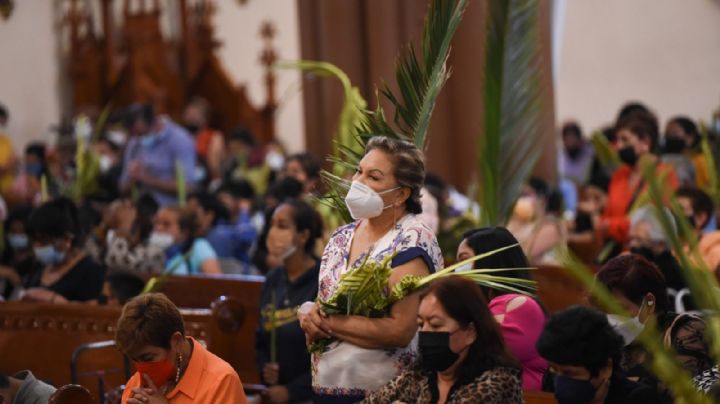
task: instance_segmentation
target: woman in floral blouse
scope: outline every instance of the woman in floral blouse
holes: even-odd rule
[[[510,404],[523,402],[522,384],[520,367],[506,350],[498,327],[489,310],[481,289],[471,281],[460,277],[449,277],[433,282],[421,297],[418,320],[420,329],[419,338],[420,361],[415,367],[402,373],[387,385],[366,398],[363,402],[368,404],[397,402],[416,403],[497,403]]]
[[[420,212],[420,192],[424,178],[423,154],[412,143],[380,137],[369,140],[365,155],[361,161],[345,201],[355,221],[336,230],[325,248],[319,271],[318,298],[327,301],[338,287],[340,276],[361,264],[367,258],[379,261],[394,254],[388,290],[406,275],[423,276],[443,267],[442,255],[434,234],[414,215]],[[414,341],[417,329],[416,322],[419,298],[416,293],[395,303],[382,318],[339,315],[326,316],[314,303],[304,303],[298,315],[308,343],[331,336],[336,340],[322,353],[315,353],[312,358],[313,384],[316,403],[354,403],[384,385],[415,360],[416,352]]]

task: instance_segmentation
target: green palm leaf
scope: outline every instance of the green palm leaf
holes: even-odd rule
[[[424,150],[427,144],[427,134],[433,109],[439,94],[450,74],[446,64],[450,51],[450,42],[460,22],[466,6],[466,0],[460,0],[456,2],[444,0],[431,0],[426,18],[422,40],[422,60],[418,60],[414,47],[410,44],[406,52],[400,56],[396,72],[396,79],[400,93],[397,97],[386,84],[381,91],[395,107],[394,121],[404,136],[413,141],[419,149]]]
[[[341,148],[343,154],[348,153],[352,155],[361,154],[364,149],[364,144],[358,141],[358,130],[364,126],[368,118],[366,113],[367,103],[356,86],[352,85],[350,80],[346,73],[332,63],[317,61],[299,61],[295,62],[285,62],[277,64],[276,67],[297,69],[310,72],[319,76],[332,77],[336,78],[342,85],[344,94],[344,100],[334,137],[332,159],[341,160]],[[346,167],[334,164],[333,174],[340,175],[345,172]]]
[[[648,185],[649,194],[657,217],[663,228],[665,234],[668,238],[674,254],[680,264],[682,274],[694,300],[703,311],[714,313],[720,312],[720,293],[718,293],[718,283],[713,272],[708,269],[698,249],[698,240],[692,228],[685,217],[684,212],[674,196],[663,193],[661,182],[655,174],[655,168],[653,164],[647,164],[643,169],[643,176]],[[720,359],[720,319],[715,315],[705,316],[706,328],[709,338],[710,351],[717,364]],[[678,225],[678,233],[676,233],[669,217],[664,212],[664,205],[668,198],[671,211]],[[689,248],[689,254],[685,248],[681,239],[687,240]]]
[[[601,131],[596,131],[591,138],[591,142],[594,148],[596,157],[597,156],[600,163],[603,167],[618,167],[621,163],[617,151],[613,149],[607,139]]]
[[[715,158],[712,152],[707,129],[705,125],[701,123],[700,127],[701,135],[701,151],[707,166],[708,180],[708,184],[704,191],[710,195],[716,205],[720,205],[720,181],[718,178],[718,173]]]
[[[347,223],[352,220],[343,201],[347,187],[342,177],[356,168],[370,139],[375,136],[383,136],[411,141],[423,150],[427,143],[427,134],[432,112],[438,96],[449,75],[446,63],[450,50],[450,42],[460,22],[468,0],[430,0],[422,37],[422,56],[418,58],[412,45],[399,58],[396,71],[396,77],[400,91],[396,96],[385,84],[381,92],[395,107],[394,121],[400,131],[395,131],[387,121],[378,101],[378,108],[372,111],[366,109],[367,104],[342,70],[330,63],[309,61],[278,64],[283,68],[295,68],[326,76],[334,76],[342,83],[345,93],[345,99],[335,136],[333,153],[328,159],[333,165],[332,173],[323,172],[322,176],[329,191],[322,201]]]
[[[478,142],[479,175],[481,184],[478,190],[478,198],[481,208],[481,225],[497,225],[506,221],[519,194],[522,183],[527,179],[539,156],[538,140],[539,76],[541,72],[537,59],[537,26],[538,2],[534,0],[499,0],[489,2],[489,19],[487,36],[485,78],[485,115],[484,131]]]

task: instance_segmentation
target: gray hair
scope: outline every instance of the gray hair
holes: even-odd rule
[[[659,218],[653,206],[649,205],[644,205],[631,214],[631,228],[643,223],[647,224],[649,226],[650,234],[650,240],[657,242],[662,242],[670,246],[670,239],[665,233]],[[660,214],[665,216],[669,221],[671,223],[673,234],[677,234],[677,226],[671,211],[665,207],[660,212]]]

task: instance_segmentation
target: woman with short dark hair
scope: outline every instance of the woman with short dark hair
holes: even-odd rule
[[[455,404],[460,403],[497,403],[510,404],[523,402],[520,368],[505,348],[501,334],[480,288],[472,281],[459,277],[449,277],[433,282],[421,295],[418,318],[420,362],[413,368],[404,372],[378,391],[369,395],[362,403],[383,403],[398,402]]]
[[[201,404],[209,404],[222,403],[235,404],[247,403],[241,382],[236,372],[229,364],[210,352],[193,338],[186,336],[183,319],[177,307],[163,294],[150,293],[138,296],[126,304],[118,321],[116,331],[116,343],[121,352],[132,360],[137,371],[127,382],[122,398],[122,403],[133,404],[161,404],[165,403],[180,404],[188,403]]]
[[[634,340],[640,334],[650,318],[654,318],[659,330],[663,333],[665,344],[676,352],[676,358],[692,376],[697,376],[713,367],[714,363],[709,353],[708,341],[704,338],[705,324],[702,318],[694,315],[673,313],[667,294],[667,285],[661,272],[654,264],[637,254],[627,254],[612,259],[606,263],[596,275],[596,280],[605,286],[618,300],[631,317],[626,319],[615,315],[608,315],[612,325],[624,339],[624,345],[622,366],[629,376],[638,378],[648,384],[658,384],[658,391],[667,393],[664,386],[659,385],[656,377],[646,369],[648,357],[644,347]]]
[[[667,190],[675,190],[678,186],[678,180],[671,166],[660,162],[655,154],[658,138],[658,127],[657,118],[648,110],[639,109],[618,120],[615,131],[617,137],[618,153],[620,159],[624,164],[613,173],[608,192],[608,197],[604,212],[601,217],[597,216],[593,218],[595,227],[604,237],[614,240],[621,245],[627,241],[630,225],[630,221],[627,215],[637,198],[648,189],[642,171],[645,162],[656,165],[654,171],[657,178],[664,179],[663,187]]]

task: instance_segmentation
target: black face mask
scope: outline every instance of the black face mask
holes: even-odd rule
[[[460,356],[449,348],[449,344],[450,332],[428,332],[420,331],[418,345],[422,367],[427,370],[434,371],[443,371],[447,369],[455,363]]]
[[[185,129],[192,135],[196,135],[200,129],[200,126],[196,124],[192,123],[188,123],[184,125]]]
[[[641,255],[649,261],[653,263],[664,273],[667,271],[676,271],[676,260],[669,249],[665,249],[659,253],[655,253],[651,248],[644,246],[640,247],[634,247],[630,249],[630,252],[636,254]]]
[[[556,375],[554,380],[555,396],[559,404],[580,404],[589,402],[596,396],[596,389],[590,381],[586,380],[581,380],[575,379],[565,376]]]
[[[618,151],[619,157],[622,162],[632,167],[634,167],[637,162],[638,157],[637,154],[632,146],[626,146]]]
[[[648,247],[644,246],[639,246],[641,247],[632,247],[630,250],[631,253],[643,256],[645,258],[649,261],[651,262],[655,262],[656,258],[656,256],[652,249]]]
[[[580,156],[582,152],[582,148],[580,147],[576,147],[578,148],[568,148],[567,147],[566,152],[568,156],[571,160],[575,160]]]
[[[686,143],[684,139],[676,137],[666,137],[665,140],[663,151],[664,154],[681,154],[684,150],[686,146]]]

